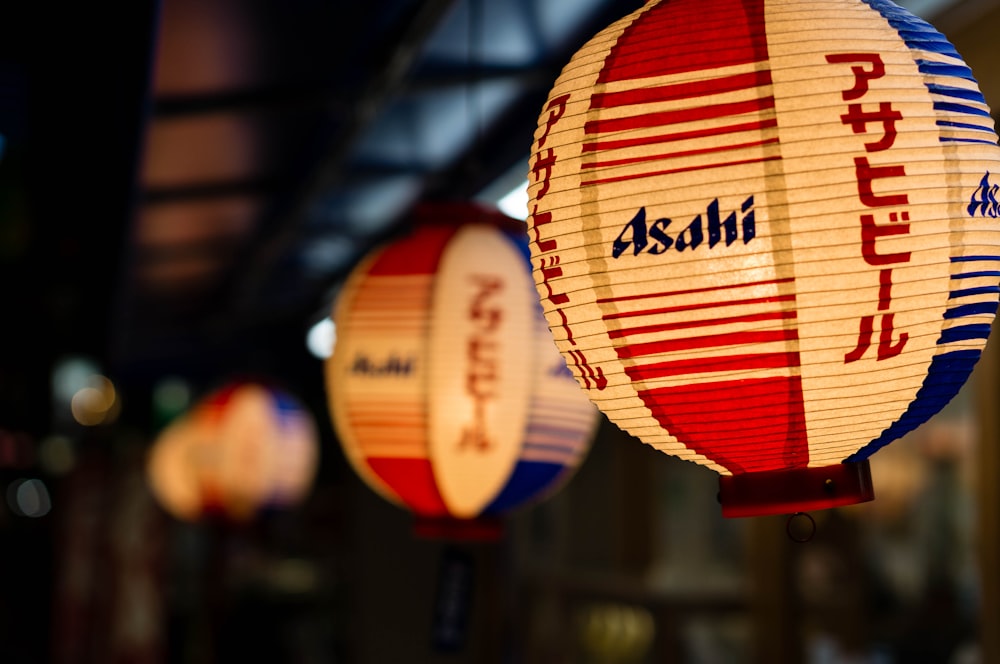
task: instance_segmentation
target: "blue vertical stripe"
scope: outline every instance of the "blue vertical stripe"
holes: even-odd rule
[[[900,418],[889,427],[877,438],[847,458],[844,462],[854,462],[864,460],[889,443],[914,430],[947,405],[966,382],[981,354],[979,349],[961,349],[933,357],[928,373],[914,400]]]
[[[953,291],[949,294],[949,299],[953,299],[958,298],[984,294],[996,294],[1000,295],[1000,286],[982,286],[984,287],[979,287],[964,289]]]
[[[958,78],[976,82],[971,70],[968,66],[937,62],[923,59],[917,59],[916,61],[920,72],[930,76],[934,76]]]
[[[888,0],[862,0],[870,7],[879,13],[895,29],[909,48],[930,52],[949,55],[961,58],[951,43],[927,22]]]
[[[522,460],[517,462],[516,466],[507,483],[498,495],[484,510],[484,514],[498,514],[505,513],[524,504],[530,500],[539,499],[547,495],[547,490],[556,488],[556,484],[567,467],[560,464]]]
[[[954,256],[950,258],[951,263],[966,262],[989,261],[996,261],[1000,262],[1000,255],[966,255],[964,256]]]
[[[998,307],[998,303],[995,301],[991,302],[972,303],[952,308],[945,310],[944,319],[952,319],[983,314],[996,314]]]
[[[935,101],[933,105],[934,110],[984,117],[991,118],[989,111],[981,108],[951,102]]]
[[[926,83],[926,86],[933,94],[986,104],[986,102],[980,91],[972,89],[960,88],[931,83]]]
[[[978,124],[974,117],[991,118],[980,91],[941,84],[941,79],[953,78],[976,82],[970,70],[947,39],[926,22],[888,0],[861,0],[886,19],[912,51],[919,71],[927,77],[934,77],[936,81],[925,80],[925,84],[933,99],[933,108],[940,114],[960,114],[970,117],[965,123],[946,116],[937,121],[937,127],[988,132],[993,140],[955,137],[940,137],[940,142],[996,144],[996,137],[991,128]],[[966,382],[981,354],[981,349],[960,348],[948,351],[946,345],[957,342],[987,339],[991,325],[978,323],[959,324],[943,329],[937,342],[941,353],[933,357],[923,382],[905,412],[879,436],[845,460],[860,461],[866,459],[883,446],[915,429],[941,410],[959,391]],[[994,301],[965,304],[948,309],[943,316],[947,320],[996,313],[998,304]],[[999,289],[992,287],[958,289],[950,293],[951,298],[995,294]],[[999,260],[997,256],[957,256],[951,258],[952,263]],[[947,55],[959,61],[954,63],[936,62],[921,55],[919,51]],[[952,280],[990,275],[990,271],[981,271],[952,275]]]
[[[991,325],[983,323],[979,324],[966,325],[948,328],[943,331],[937,343],[940,345],[961,341],[965,341],[979,339],[988,339],[991,329]]]
[[[935,83],[925,79],[925,85],[934,97],[933,109],[943,114],[958,114],[992,119],[988,110],[967,104],[941,100],[941,98],[958,99],[985,105],[985,101],[980,91],[941,84],[940,79],[956,78],[976,83],[970,69],[961,62],[961,57],[948,40],[929,24],[889,0],[861,0],[881,15],[897,32],[908,48],[914,51],[941,54],[955,58],[962,63],[941,63],[930,60],[914,52],[914,59],[919,71],[929,77],[933,76],[939,80]],[[951,137],[939,137],[939,143],[977,143],[996,145],[995,139],[991,141]],[[939,126],[958,126],[943,124],[939,121]],[[967,129],[979,129],[967,125]]]
[[[994,131],[990,127],[981,125],[960,122],[945,120],[937,120],[936,123],[937,126],[985,132],[993,135]]]
[[[994,146],[998,145],[996,141],[981,139],[966,138],[946,137],[940,137],[938,142],[947,143],[974,143]]]

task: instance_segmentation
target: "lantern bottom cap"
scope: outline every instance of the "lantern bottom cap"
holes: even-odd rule
[[[867,502],[875,499],[869,462],[864,460],[857,462],[846,462],[827,466],[787,469],[720,476],[719,499],[724,517],[744,517],[780,514],[791,514]]]
[[[448,516],[440,517],[432,517],[416,516],[413,526],[413,532],[415,536],[425,539],[444,540],[463,542],[490,542],[502,539],[504,532],[503,523],[498,517],[488,516],[481,516],[469,519],[462,519]]]

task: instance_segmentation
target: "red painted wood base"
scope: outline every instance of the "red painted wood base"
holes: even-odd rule
[[[836,464],[828,466],[769,471],[720,476],[719,499],[724,517],[743,517],[804,512],[871,501],[875,498],[869,463],[866,459],[861,462]]]

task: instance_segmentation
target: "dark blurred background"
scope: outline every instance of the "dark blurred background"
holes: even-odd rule
[[[0,527],[0,663],[431,662],[949,663],[1000,662],[1000,582],[994,569],[1000,556],[995,353],[988,353],[967,387],[940,417],[872,459],[878,500],[868,505],[816,514],[817,536],[806,545],[791,542],[783,519],[722,520],[713,473],[655,452],[602,421],[585,464],[566,488],[547,502],[511,516],[500,542],[456,543],[415,537],[409,515],[376,496],[348,467],[330,424],[321,361],[305,342],[312,326],[326,318],[345,275],[369,249],[405,230],[419,201],[457,199],[495,204],[525,181],[533,130],[550,86],[573,52],[597,31],[641,5],[641,0],[138,0],[120,5],[8,2],[0,10]],[[317,420],[321,454],[315,480],[304,503],[239,524],[180,521],[159,507],[145,483],[145,458],[157,434],[186,404],[234,377],[266,377],[293,392]],[[1000,0],[913,0],[905,4],[948,35],[975,72],[989,104],[1000,105]],[[433,639],[448,569],[470,572],[461,644],[448,651]],[[70,397],[95,374],[109,377],[119,399],[113,416],[87,426],[71,415]]]

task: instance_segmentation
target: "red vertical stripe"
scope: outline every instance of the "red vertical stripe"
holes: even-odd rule
[[[624,107],[625,106],[687,99],[770,85],[772,82],[771,71],[766,70],[743,73],[727,76],[661,86],[645,87],[609,93],[598,93],[591,96],[591,109]]]
[[[755,472],[807,466],[809,456],[800,376],[788,376],[694,384],[640,391],[639,395],[661,426],[692,449],[735,473]]]
[[[409,458],[368,457],[366,461],[371,469],[395,492],[412,511],[424,517],[434,518],[448,516],[448,511],[437,488],[430,461],[426,459]]]
[[[388,245],[374,262],[369,271],[370,275],[390,275],[395,276],[415,274],[435,274],[445,246],[457,229],[457,225],[432,225],[428,224],[410,235]]]
[[[636,334],[647,334],[700,327],[706,327],[739,323],[744,323],[774,320],[788,320],[797,318],[797,311],[776,311],[717,318],[710,319],[671,321],[649,325],[608,330],[609,339],[617,339]]]
[[[778,155],[766,157],[689,166],[687,167],[635,173],[614,177],[610,177],[592,180],[586,180],[581,182],[581,186],[588,186],[618,182],[648,177],[653,177],[684,172],[690,172],[698,170],[705,170],[730,166],[760,163],[782,159]]]
[[[777,127],[777,121],[774,117],[767,119],[730,125],[656,135],[621,139],[611,139],[582,143],[581,152],[586,153],[668,143],[750,131],[754,131]]]
[[[598,82],[602,83],[674,74],[763,61],[768,58],[764,22],[764,0],[664,0],[645,12],[625,30],[608,56]]]
[[[626,367],[626,373],[632,381],[648,380],[688,374],[728,371],[739,371],[796,367],[800,366],[799,354],[795,352],[781,352],[779,353],[752,353],[713,357],[676,360]]]
[[[771,96],[734,102],[687,108],[615,118],[586,121],[584,128],[587,134],[595,134],[607,132],[617,132],[638,129],[646,129],[717,118],[748,114],[774,108],[775,99]],[[720,129],[720,134],[729,132]]]
[[[624,359],[698,349],[743,345],[756,345],[775,342],[794,341],[798,339],[797,329],[779,329],[774,330],[739,332],[711,335],[703,335],[674,339],[666,339],[642,343],[616,346],[615,350],[619,358]]]

